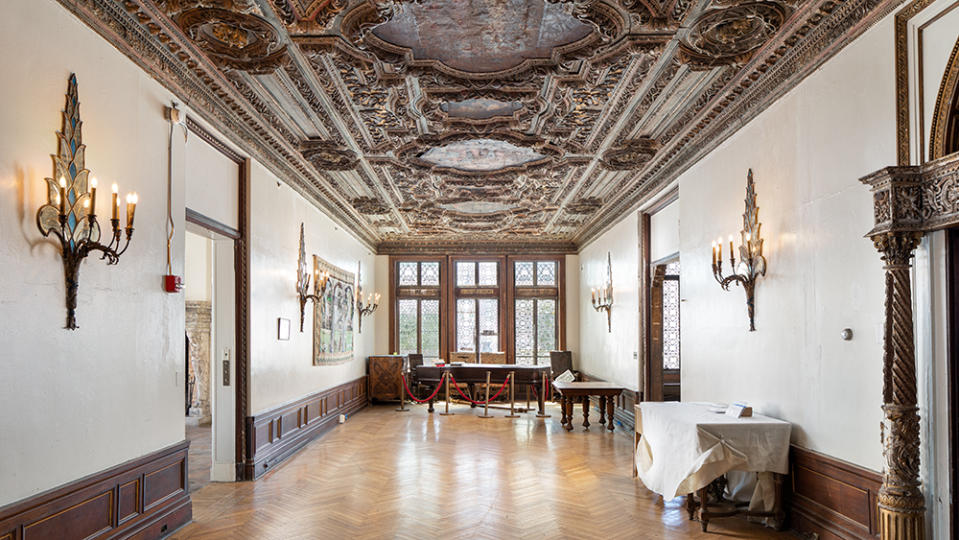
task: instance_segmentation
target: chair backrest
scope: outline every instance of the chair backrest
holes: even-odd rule
[[[412,372],[415,368],[424,364],[423,355],[416,353],[408,354],[409,367]]]
[[[572,371],[572,366],[571,351],[550,351],[550,358],[552,377],[552,379],[568,370]]]
[[[506,364],[506,352],[480,352],[480,364]]]
[[[476,363],[476,357],[475,353],[471,352],[450,352],[450,362]]]

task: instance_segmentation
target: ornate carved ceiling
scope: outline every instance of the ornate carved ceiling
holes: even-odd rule
[[[573,250],[654,194],[902,0],[125,0],[60,0],[65,5],[190,103],[191,107],[298,190],[383,253],[456,247],[470,249]]]

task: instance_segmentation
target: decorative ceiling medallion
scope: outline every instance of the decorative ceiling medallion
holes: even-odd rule
[[[437,204],[437,207],[442,209],[470,215],[485,214],[492,214],[514,210],[517,205],[491,201],[477,200],[473,200],[444,204]]]
[[[389,20],[373,28],[369,40],[381,49],[406,55],[413,64],[434,65],[440,69],[475,74],[501,73],[526,64],[550,62],[559,51],[573,51],[581,48],[592,40],[593,29],[565,12],[561,5],[538,0],[426,0],[421,3],[403,3]]]
[[[754,2],[707,12],[695,21],[685,41],[680,43],[680,59],[689,65],[691,69],[707,70],[717,66],[733,64],[741,65],[746,63],[754,52],[773,37],[787,18],[787,9],[778,4],[769,2]]]
[[[178,15],[177,23],[188,37],[192,40],[216,63],[225,70],[234,69],[249,72],[253,74],[270,74],[287,61],[287,51],[285,45],[280,44],[277,31],[268,21],[256,15],[240,13],[220,8],[199,7],[187,10]]]
[[[477,98],[441,103],[440,108],[446,116],[450,118],[477,121],[487,120],[499,117],[512,117],[515,113],[523,108],[523,103],[516,101],[506,102],[494,99],[484,98]]]
[[[545,156],[528,147],[520,147],[505,141],[490,139],[476,139],[454,142],[450,143],[444,146],[432,148],[420,155],[419,159],[443,168],[455,169],[468,172],[492,172],[510,168],[515,168],[531,162],[543,160]]]
[[[635,139],[627,140],[620,144],[611,148],[603,155],[602,164],[608,170],[616,171],[621,170],[635,170],[640,168],[653,158],[661,146],[659,142],[649,137],[642,137]]]
[[[358,161],[357,155],[352,151],[332,141],[315,139],[301,142],[300,146],[301,154],[319,170],[324,170],[337,171],[354,169]]]
[[[392,211],[389,206],[375,198],[369,197],[360,197],[352,200],[351,204],[356,211],[365,215],[381,215],[388,214]]]
[[[540,139],[509,131],[497,131],[480,136],[467,132],[460,132],[439,136],[426,136],[405,145],[395,152],[395,157],[381,158],[374,156],[366,156],[370,160],[376,162],[388,162],[402,169],[411,166],[439,174],[467,177],[482,177],[486,181],[497,181],[501,176],[504,181],[511,181],[513,173],[523,173],[543,167],[552,167],[566,162],[560,148]]]

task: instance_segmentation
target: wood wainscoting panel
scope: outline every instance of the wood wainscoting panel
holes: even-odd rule
[[[624,429],[631,433],[634,429],[635,423],[635,417],[634,406],[642,400],[641,393],[630,389],[625,389],[622,394],[615,399],[614,419],[622,423]],[[602,379],[583,372],[579,372],[581,381],[609,382]],[[595,397],[591,399],[591,404],[594,408],[598,406],[598,401]]]
[[[797,531],[818,534],[819,539],[878,538],[878,492],[883,480],[880,474],[795,445],[791,449],[790,511],[792,527]]]
[[[0,509],[0,540],[8,540],[126,538],[159,538],[188,523],[192,518],[192,505],[188,490],[188,440],[182,442],[7,506]]]
[[[249,416],[246,420],[248,437],[246,443],[248,460],[244,465],[245,477],[252,479],[258,478],[308,443],[336,425],[340,414],[352,414],[367,405],[367,377],[363,376],[338,386],[312,394],[290,403]]]

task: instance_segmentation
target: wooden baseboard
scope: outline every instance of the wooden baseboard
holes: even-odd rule
[[[634,431],[635,419],[634,405],[641,401],[641,393],[626,388],[621,395],[617,397],[614,410],[614,419],[622,423],[623,427],[630,432]],[[583,381],[590,381],[605,382],[604,379],[599,378],[583,372],[579,372]]]
[[[246,418],[247,450],[248,461],[244,465],[245,478],[252,479],[258,478],[311,441],[336,425],[340,414],[351,414],[367,406],[367,376],[357,379],[329,389],[309,395],[294,402],[261,412]]]
[[[146,539],[160,538],[192,521],[192,504],[189,493],[188,470],[188,440],[182,442],[7,506],[0,509],[0,540],[129,538]]]
[[[791,449],[791,476],[789,484],[788,503],[791,527],[800,532],[817,534],[820,540],[844,539],[869,539],[878,537],[878,492],[882,482],[880,474],[795,445]]]

